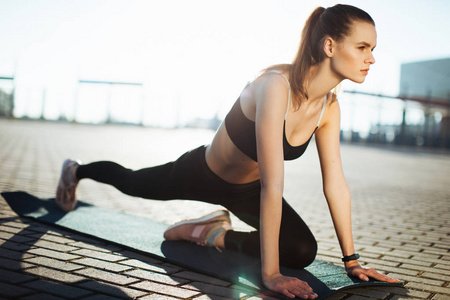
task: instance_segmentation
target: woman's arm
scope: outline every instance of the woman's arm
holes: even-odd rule
[[[287,108],[288,90],[287,84],[281,76],[275,75],[265,75],[257,81],[254,94],[256,105],[256,117],[255,115],[258,160],[261,186],[261,196],[260,229],[262,272],[264,284],[270,289],[292,298],[296,296],[313,299],[317,297],[306,283],[296,278],[287,277],[280,275],[279,260],[279,237],[282,209],[282,199],[284,183],[283,129],[285,112]]]
[[[355,253],[351,224],[351,196],[349,188],[343,173],[340,152],[340,111],[338,101],[332,101],[327,112],[327,116],[321,126],[316,132],[315,137],[321,165],[324,192],[330,211],[335,229],[343,255],[348,256]],[[399,281],[379,273],[372,269],[362,268],[356,259],[345,263],[348,274],[359,278],[366,281],[371,277],[382,281],[397,282]]]
[[[274,274],[279,273],[279,255],[278,250],[281,215],[282,199],[284,183],[283,131],[284,114],[287,108],[287,102],[288,96],[286,84],[281,76],[277,75],[264,75],[255,90],[256,113],[255,118],[258,162],[261,185],[261,204],[260,223],[262,270],[263,278],[267,278]]]
[[[346,256],[354,254],[354,249],[351,225],[351,197],[349,188],[343,173],[340,154],[340,143],[339,139],[340,131],[340,115],[339,106],[337,101],[333,101],[330,105],[321,127],[315,132],[315,138],[320,160],[321,166],[324,193],[327,200],[334,225],[343,255]]]

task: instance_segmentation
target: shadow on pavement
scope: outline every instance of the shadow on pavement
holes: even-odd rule
[[[18,271],[25,275],[34,277],[38,276],[29,272],[21,265],[25,261],[24,256],[46,233],[41,230],[42,225],[33,224],[34,219],[43,223],[52,231],[70,239],[72,230],[76,239],[84,234],[67,228],[63,228],[55,224],[47,224],[56,222],[64,217],[67,213],[63,211],[49,199],[40,199],[25,192],[0,193],[12,210],[21,217],[0,218],[0,224],[20,219],[29,225],[26,229],[36,232],[32,236],[26,235],[27,242],[24,244],[24,235],[16,234],[6,241],[1,244],[1,247],[6,249],[17,248],[17,244],[21,244],[20,251],[12,251],[8,252],[8,257],[13,263],[0,270],[0,276],[7,275],[11,275],[13,271]],[[70,297],[76,298],[91,294],[84,288],[78,288],[77,285],[83,284],[89,281],[89,288],[94,294],[98,293],[110,295],[121,298],[128,299],[132,298],[123,291],[108,284],[103,284],[95,280],[88,279],[68,283],[43,280],[39,281],[43,291],[58,296],[67,296],[67,289],[70,289]],[[153,257],[140,251],[133,253],[128,249],[120,250],[114,245],[110,246],[103,244],[105,241],[89,235],[83,242],[89,245],[110,250],[115,253],[124,255],[124,258],[139,260],[151,266],[170,272],[174,267],[152,263]],[[198,292],[207,295],[212,299],[219,297],[225,297],[231,299],[240,299],[243,292],[245,295],[256,294],[255,291],[246,291],[244,287],[220,289],[221,286],[216,286],[221,290],[217,294],[204,292],[205,284],[201,282],[192,282],[188,284],[200,291]],[[92,205],[79,200],[75,208],[90,206]],[[35,212],[40,216],[44,209],[47,213],[38,217],[29,217],[24,215],[31,215]],[[169,275],[174,281],[181,280],[179,278]],[[84,265],[80,265],[80,269],[84,267]],[[32,230],[34,226],[37,230]],[[97,239],[99,243],[95,243]]]

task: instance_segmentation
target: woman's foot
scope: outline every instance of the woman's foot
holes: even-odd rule
[[[169,241],[174,241],[179,240],[192,242],[204,246],[215,246],[218,250],[220,245],[217,244],[217,239],[227,231],[232,229],[228,210],[219,210],[196,219],[185,220],[174,224],[168,227],[164,233],[164,238]]]
[[[75,206],[77,201],[76,196],[76,188],[79,182],[75,175],[77,169],[81,162],[68,159],[63,163],[63,165],[59,183],[57,189],[55,201],[61,209],[67,212],[73,210]]]

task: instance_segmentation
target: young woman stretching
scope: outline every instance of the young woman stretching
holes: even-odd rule
[[[168,240],[185,240],[200,244],[239,251],[261,258],[263,282],[267,288],[293,298],[297,296],[305,299],[318,297],[306,282],[280,274],[280,264],[292,268],[303,268],[312,263],[316,255],[317,243],[310,230],[301,218],[283,198],[284,172],[284,160],[290,160],[300,157],[304,152],[314,133],[321,165],[324,193],[327,200],[343,255],[343,260],[348,274],[366,281],[371,277],[378,280],[392,282],[398,281],[374,270],[361,267],[357,260],[359,255],[355,254],[351,226],[350,192],[342,170],[339,146],[340,126],[340,111],[336,95],[331,92],[344,78],[362,84],[374,60],[372,53],[377,39],[374,21],[366,12],[350,5],[337,5],[326,9],[321,7],[314,10],[305,23],[298,52],[292,64],[271,66],[245,88],[217,131],[211,143],[186,153],[175,161],[159,166],[133,171],[112,162],[99,162],[83,165],[71,160],[65,161],[55,200],[64,211],[71,211],[76,203],[75,189],[80,179],[88,178],[111,185],[128,195],[157,200],[184,199],[196,200],[221,205],[228,209],[214,212],[198,219],[182,221],[169,227],[163,235]],[[257,230],[252,232],[232,231],[228,210]]]

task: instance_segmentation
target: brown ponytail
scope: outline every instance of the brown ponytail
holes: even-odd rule
[[[318,54],[314,48],[314,44],[316,44],[320,41],[314,41],[317,37],[316,31],[317,25],[321,16],[326,9],[322,7],[317,7],[312,13],[306,21],[301,34],[301,38],[299,48],[296,56],[291,66],[290,73],[290,82],[294,95],[301,99],[308,99],[308,95],[304,85],[308,72],[312,66],[320,61]],[[300,103],[295,103],[299,106],[300,106]]]

